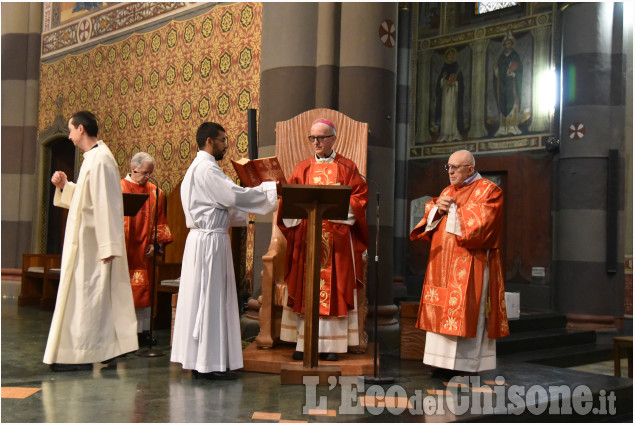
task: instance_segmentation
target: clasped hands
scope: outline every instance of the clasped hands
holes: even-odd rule
[[[449,211],[450,207],[454,202],[455,204],[455,199],[449,196],[440,196],[436,202],[436,206],[437,206],[439,212],[443,214],[447,214]]]

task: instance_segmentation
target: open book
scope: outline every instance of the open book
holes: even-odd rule
[[[259,185],[265,181],[275,181],[279,180],[282,183],[286,183],[285,176],[277,157],[269,157],[250,160],[246,158],[242,158],[237,161],[231,161],[242,184],[248,187],[254,187]]]

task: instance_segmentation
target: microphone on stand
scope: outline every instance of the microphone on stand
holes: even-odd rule
[[[379,271],[379,236],[380,198],[379,185],[361,173],[357,169],[347,165],[335,158],[336,162],[358,174],[361,177],[368,183],[373,184],[376,188],[376,223],[375,258],[375,279],[374,316],[374,328],[373,332],[374,342],[374,376],[365,376],[364,379],[365,383],[372,384],[389,384],[394,382],[394,378],[390,377],[380,377],[378,371],[378,357],[379,353],[378,348],[378,340],[377,336],[378,330],[378,303]]]
[[[157,252],[160,248],[158,241],[158,220],[159,198],[159,188],[157,184],[156,190],[155,211],[154,229],[153,256],[153,262],[152,283],[150,293],[150,337],[148,343],[148,348],[137,351],[136,356],[153,357],[163,356],[164,354],[160,349],[152,348],[153,342],[152,343],[154,327],[154,308],[157,280],[156,274],[157,268]]]

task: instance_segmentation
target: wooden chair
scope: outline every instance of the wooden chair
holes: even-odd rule
[[[312,147],[307,139],[312,123],[318,119],[327,119],[334,123],[337,131],[337,140],[334,146],[336,152],[352,160],[357,166],[361,174],[366,175],[367,157],[368,124],[356,121],[338,111],[322,108],[307,111],[288,120],[276,123],[276,155],[280,162],[286,176],[290,176],[296,164],[314,154]],[[271,243],[267,252],[263,257],[262,286],[262,294],[259,298],[260,306],[259,321],[260,331],[255,341],[258,348],[270,348],[280,341],[280,329],[284,296],[286,284],[284,280],[285,265],[286,241],[282,233],[277,226],[277,212],[273,216]],[[368,309],[366,294],[366,280],[367,258],[364,257],[364,287],[358,290],[359,328],[364,331]],[[351,351],[364,353],[368,339],[363,332],[359,346],[351,347]]]
[[[53,310],[55,306],[58,284],[59,286],[61,254],[28,254],[24,253],[23,258],[21,285],[21,290],[18,299],[18,306],[39,305],[41,310]]]
[[[166,198],[166,216],[167,222],[173,237],[173,241],[165,247],[165,253],[163,261],[157,262],[157,283],[154,296],[154,329],[169,329],[173,320],[172,307],[172,294],[178,294],[179,287],[169,284],[163,284],[163,281],[170,281],[175,280],[180,277],[181,271],[181,264],[186,241],[189,230],[186,225],[186,222],[182,207],[180,193],[181,181]]]

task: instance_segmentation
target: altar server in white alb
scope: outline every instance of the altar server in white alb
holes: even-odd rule
[[[235,379],[238,375],[230,370],[243,368],[240,324],[230,239],[227,228],[246,226],[249,213],[264,214],[272,212],[278,204],[276,182],[265,182],[254,188],[244,188],[237,185],[222,171],[217,162],[222,159],[227,150],[227,137],[223,127],[216,123],[206,122],[199,127],[196,136],[199,152],[185,174],[181,187],[181,198],[187,226],[190,230],[184,251],[172,346],[171,361],[181,363],[184,369],[192,369],[194,378],[217,379]]]
[[[56,187],[54,205],[69,208],[66,226],[57,299],[43,361],[56,371],[92,369],[92,363],[106,361],[138,349],[136,319],[128,272],[124,231],[123,204],[119,171],[112,153],[102,141],[97,139],[98,129],[96,117],[89,111],[81,111],[74,114],[68,122],[69,138],[83,153],[83,161],[76,184],[68,181],[65,172],[56,171],[51,180]]]

